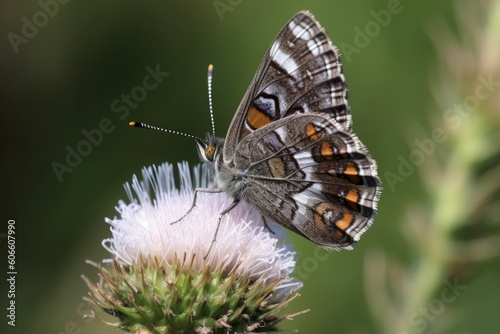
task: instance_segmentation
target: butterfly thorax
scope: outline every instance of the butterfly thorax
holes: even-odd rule
[[[238,200],[245,198],[246,187],[245,180],[246,179],[245,174],[237,170],[234,165],[229,165],[224,162],[223,150],[224,144],[224,138],[215,137],[213,134],[207,134],[205,141],[196,140],[198,153],[200,158],[208,168],[214,177],[216,188],[221,190]]]

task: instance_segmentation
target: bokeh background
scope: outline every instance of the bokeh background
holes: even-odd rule
[[[283,24],[299,10],[309,9],[326,29],[334,44],[344,47],[344,71],[349,87],[354,129],[378,162],[381,178],[385,185],[376,222],[354,251],[318,255],[314,244],[288,233],[299,255],[298,264],[304,284],[300,297],[289,306],[289,313],[308,308],[312,311],[284,324],[283,329],[297,329],[302,333],[496,333],[500,328],[497,315],[500,296],[500,263],[494,245],[480,250],[485,257],[474,261],[446,261],[438,277],[430,277],[432,294],[412,311],[396,316],[390,306],[405,305],[404,300],[415,290],[404,274],[390,276],[386,283],[392,293],[374,299],[372,282],[382,282],[389,262],[411,277],[426,276],[422,252],[426,234],[415,242],[412,238],[429,229],[429,220],[407,228],[417,205],[424,212],[434,210],[436,191],[459,193],[465,188],[425,187],[423,173],[433,173],[426,162],[389,187],[386,172],[397,174],[402,157],[407,160],[415,148],[414,140],[428,138],[444,110],[452,106],[436,103],[436,88],[443,63],[433,39],[445,25],[453,33],[459,33],[464,22],[472,23],[476,10],[470,10],[471,21],[463,20],[458,9],[468,1],[412,1],[408,0],[336,1],[164,1],[69,1],[65,2],[43,1],[3,1],[1,7],[0,89],[2,162],[1,166],[2,234],[10,218],[16,221],[17,276],[16,295],[17,316],[15,329],[6,325],[7,298],[4,278],[1,284],[1,333],[116,333],[97,320],[81,318],[92,309],[81,301],[87,290],[80,274],[96,279],[96,270],[84,262],[109,257],[100,242],[111,234],[103,217],[114,217],[116,201],[125,197],[122,184],[147,165],[186,160],[193,163],[198,161],[193,140],[184,137],[129,128],[128,121],[138,120],[200,136],[211,129],[207,98],[206,69],[211,62],[215,66],[213,96],[217,134],[222,137],[264,53]],[[65,163],[68,148],[76,149],[85,137],[82,131],[98,129],[103,119],[109,119],[111,130],[69,171],[57,177],[53,162]],[[112,103],[142,84],[148,66],[170,74],[127,113],[114,111]],[[361,44],[359,32],[376,19],[372,13],[394,7],[400,10]],[[450,304],[431,303],[446,288],[445,281],[457,281],[466,287]],[[452,140],[435,149],[445,159]],[[53,15],[43,19],[44,3],[58,4],[58,8],[47,6]],[[480,11],[491,2],[477,1],[470,6]],[[22,27],[35,19],[39,26],[36,32]],[[7,247],[3,234],[0,245],[3,265]],[[478,234],[474,226],[460,235]],[[430,307],[429,316],[413,312]],[[487,171],[499,162],[488,158]],[[439,185],[440,175],[436,174],[434,184]],[[488,21],[479,19],[478,29]],[[346,53],[346,45],[356,48]]]

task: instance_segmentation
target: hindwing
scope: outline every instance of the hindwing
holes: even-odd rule
[[[238,146],[234,161],[235,168],[246,177],[245,199],[260,210],[264,215],[320,245],[332,248],[350,248],[358,241],[361,234],[369,228],[376,216],[376,206],[380,191],[380,182],[377,176],[375,163],[364,146],[352,132],[343,128],[336,120],[322,114],[302,114],[279,120],[245,137]]]

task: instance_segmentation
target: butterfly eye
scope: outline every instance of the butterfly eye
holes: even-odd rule
[[[209,161],[213,161],[215,150],[216,152],[216,147],[212,145],[209,145],[205,150],[205,156]]]

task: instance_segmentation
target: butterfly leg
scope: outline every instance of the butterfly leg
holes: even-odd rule
[[[191,206],[189,210],[180,218],[171,223],[171,225],[175,224],[182,220],[191,213],[191,212],[196,206],[196,204],[198,192],[209,193],[220,193],[223,191],[219,189],[209,188],[196,188],[194,192],[193,201]]]
[[[234,199],[232,203],[219,214],[218,218],[218,222],[217,226],[213,239],[209,248],[203,259],[206,260],[212,248],[216,241],[217,236],[223,216],[233,209],[239,202],[241,200],[237,199]]]

